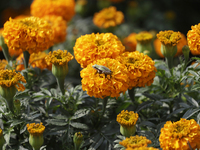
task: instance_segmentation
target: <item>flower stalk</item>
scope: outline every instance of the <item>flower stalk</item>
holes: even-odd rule
[[[135,103],[135,88],[133,87],[132,89],[128,89],[128,93],[131,100],[132,100],[133,104]]]

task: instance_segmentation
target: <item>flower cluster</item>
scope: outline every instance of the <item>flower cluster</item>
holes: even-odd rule
[[[126,139],[118,143],[121,145],[125,147],[126,148],[130,147],[131,148],[148,147],[146,146],[149,144],[151,144],[151,140],[149,140],[145,137],[144,136],[140,136],[136,135],[137,136],[131,136],[130,138],[126,138]]]
[[[31,14],[34,16],[42,18],[43,17],[47,15],[51,15],[62,16],[64,20],[68,21],[67,22],[71,20],[75,13],[75,0],[67,0],[67,3],[66,0],[34,0],[31,5]]]
[[[137,51],[133,52],[127,52],[123,53],[120,57],[116,58],[127,67],[128,71],[128,75],[130,80],[129,83],[129,89],[131,89],[134,87],[145,87],[146,85],[149,86],[152,84],[155,76],[155,74],[157,70],[155,66],[154,65],[155,62],[148,56],[143,54],[144,53],[140,53]]]
[[[122,12],[121,11],[117,11],[116,8],[117,7],[112,6],[108,8],[105,8],[99,12],[94,14],[93,21],[93,22],[97,27],[101,28],[105,28],[114,27],[120,24],[124,21],[124,16]]]
[[[128,112],[126,109],[126,111],[122,110],[120,114],[117,115],[117,121],[120,125],[130,127],[130,126],[134,126],[135,125],[137,121],[139,116],[138,115],[138,114],[133,112],[133,111]]]
[[[168,149],[179,150],[190,150],[188,145],[188,141],[193,149],[199,149],[200,147],[199,138],[200,140],[200,127],[199,125],[194,119],[188,120],[181,118],[180,121],[175,122],[167,121],[163,128],[161,129],[161,133],[159,139],[160,143],[160,147],[164,150],[170,150]]]
[[[87,67],[82,70],[81,70],[80,74],[82,78],[82,88],[85,92],[86,91],[89,96],[93,96],[99,98],[104,98],[108,96],[119,98],[120,93],[124,92],[123,93],[128,89],[128,80],[129,82],[128,76],[128,72],[125,66],[119,62],[117,60],[108,58],[103,58],[105,59],[98,60],[93,63],[88,65]],[[111,74],[98,73],[98,71],[92,67],[94,64],[101,65],[106,67],[110,69],[111,73]]]
[[[25,86],[24,88],[23,84],[19,83],[21,81],[25,83],[26,83],[26,81],[23,76],[19,73],[16,73],[15,70],[9,70],[5,69],[7,70],[1,70],[0,75],[0,86],[4,87],[8,87],[15,86],[18,91],[23,91],[25,90]]]
[[[3,32],[4,40],[7,45],[9,49],[20,50],[27,51],[31,54],[32,53],[36,53],[40,51],[43,51],[47,49],[51,46],[53,45],[54,34],[50,24],[46,21],[46,20],[35,17],[26,17],[28,18],[20,19],[11,19],[4,24],[4,30]]]
[[[38,123],[39,124],[33,123],[25,125],[27,126],[27,129],[30,134],[35,136],[39,136],[42,135],[45,129],[45,127],[41,122],[40,124]]]
[[[84,68],[88,66],[87,65],[99,59],[106,58],[111,58],[115,59],[117,57],[125,51],[125,48],[122,43],[118,38],[117,36],[112,34],[113,33],[104,33],[98,34],[100,33],[95,34],[93,33],[91,34],[87,34],[78,38],[76,41],[74,48],[74,52],[75,58],[80,65]]]
[[[195,55],[199,55],[200,53],[200,22],[199,24],[192,26],[191,25],[191,30],[188,31],[187,35],[188,45],[192,54]]]
[[[61,65],[61,66],[69,64],[67,63],[74,58],[74,56],[66,50],[63,51],[63,50],[58,49],[57,51],[49,52],[49,54],[47,55],[45,59],[46,59],[47,63],[53,64],[56,65]]]

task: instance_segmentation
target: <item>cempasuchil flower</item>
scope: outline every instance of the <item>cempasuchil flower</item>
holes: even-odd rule
[[[5,59],[1,60],[0,61],[0,70],[4,70],[6,67],[8,63]]]
[[[109,8],[105,8],[99,12],[94,14],[93,21],[93,22],[97,27],[101,28],[105,28],[114,27],[120,24],[124,21],[124,16],[122,12],[121,11],[117,11],[116,8],[117,7],[111,6]]]
[[[129,147],[125,150],[159,150],[159,149],[152,147],[146,147],[142,146],[144,147],[140,147],[134,148]]]
[[[139,32],[138,35],[137,33],[135,37],[137,41],[137,42],[141,43],[145,43],[143,44],[148,43],[152,40],[153,36],[150,32],[145,31],[141,31],[143,32]]]
[[[64,20],[68,21],[66,22],[70,21],[75,14],[75,0],[42,0],[34,0],[31,5],[31,15],[42,18],[43,17],[47,15],[51,15],[62,16]]]
[[[191,30],[188,31],[187,36],[188,45],[192,54],[195,55],[199,55],[200,53],[200,22],[199,24],[192,26],[191,25]]]
[[[118,60],[126,66],[128,70],[129,82],[129,89],[131,89],[134,87],[141,87],[150,86],[153,82],[155,75],[155,74],[157,70],[155,66],[154,65],[155,62],[148,56],[141,53],[137,51],[133,52],[126,52],[124,53],[116,59]]]
[[[49,47],[53,45],[54,33],[51,27],[51,26],[46,20],[35,17],[26,17],[28,18],[20,19],[11,19],[11,18],[4,24],[4,28],[3,35],[5,42],[10,50],[11,49],[12,49],[20,51],[20,50],[27,51],[31,54],[32,53],[36,53],[40,51],[43,51],[49,48]]]
[[[140,136],[136,135],[137,136],[131,136],[130,138],[126,138],[126,139],[118,143],[121,145],[125,147],[126,148],[130,147],[131,148],[148,147],[146,146],[149,144],[151,144],[151,140],[149,140],[145,137],[144,136]]]
[[[125,51],[125,48],[122,43],[118,38],[117,36],[112,34],[113,33],[104,33],[98,34],[100,33],[95,34],[94,33],[90,34],[87,34],[78,38],[76,41],[74,48],[74,52],[75,58],[80,65],[84,68],[89,64],[99,59],[106,58],[110,58],[114,59],[117,57]]]
[[[163,128],[161,129],[161,133],[159,139],[160,143],[160,147],[164,150],[190,150],[188,143],[189,143],[193,150],[194,149],[199,149],[200,147],[199,138],[200,140],[200,128],[199,124],[193,119],[189,120],[182,118],[179,121],[175,122],[167,121]]]
[[[63,42],[66,40],[67,30],[67,22],[60,16],[50,15],[46,15],[48,16],[44,16],[43,19],[47,20],[52,26],[52,28],[54,31],[54,42],[55,44]]]
[[[125,49],[126,51],[131,52],[136,50],[137,42],[136,37],[135,37],[137,33],[131,33],[128,37],[124,38],[123,43],[125,45]]]
[[[128,88],[128,84],[129,80],[128,77],[128,73],[127,69],[124,65],[117,61],[118,60],[107,58],[103,58],[105,59],[98,60],[90,64],[80,72],[80,74],[82,78],[82,88],[85,92],[86,91],[89,96],[93,96],[99,98],[104,98],[109,96],[118,98],[120,94],[120,93],[124,93]],[[107,67],[111,72],[110,74],[103,73],[99,73],[97,72],[99,71],[94,68],[93,67],[94,64]]]

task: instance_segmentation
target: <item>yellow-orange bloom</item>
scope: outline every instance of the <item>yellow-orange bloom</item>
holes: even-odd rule
[[[39,124],[33,123],[25,125],[27,126],[27,129],[30,134],[34,136],[38,136],[42,135],[45,129],[45,127],[41,122],[40,124],[38,123]]]
[[[131,148],[148,147],[146,146],[149,144],[151,144],[151,140],[149,140],[145,137],[144,136],[140,136],[136,135],[137,136],[130,136],[130,138],[126,138],[126,139],[118,143],[121,145],[125,147],[126,148],[130,147]]]
[[[188,45],[192,54],[195,55],[199,55],[200,53],[200,22],[199,24],[192,26],[191,25],[191,30],[188,31],[187,36]]]
[[[75,0],[42,0],[34,0],[31,5],[31,15],[42,18],[43,17],[47,15],[51,15],[62,16],[64,20],[68,21],[66,22],[70,21],[75,14]]]
[[[57,51],[49,52],[50,53],[46,56],[45,60],[46,58],[47,63],[54,64],[54,65],[58,65],[62,66],[63,65],[67,65],[69,61],[73,59],[74,57],[71,53],[66,50],[63,51],[63,50],[58,49]]]
[[[124,16],[122,12],[121,11],[117,11],[116,8],[117,7],[111,6],[109,8],[105,8],[99,12],[94,14],[93,21],[93,22],[97,27],[102,28],[114,27],[120,24],[124,21]]]
[[[45,59],[45,57],[48,55],[44,52],[40,52],[38,53],[33,53],[31,54],[29,59],[29,63],[33,68],[37,67],[41,69],[42,70],[46,68],[46,69],[51,70],[52,66],[52,64],[47,63]],[[16,70],[19,71],[20,71],[24,69],[24,65],[23,62],[24,58],[23,53],[15,60],[17,61],[17,65]]]
[[[95,34],[94,33],[90,34],[87,34],[78,38],[76,41],[74,48],[74,52],[75,58],[80,65],[84,68],[89,64],[99,59],[106,58],[111,58],[115,59],[117,57],[125,51],[125,48],[122,43],[118,38],[117,36],[112,34],[113,33],[104,33],[98,34],[100,33]]]
[[[176,46],[181,38],[181,33],[179,32],[175,32],[171,30],[166,30],[168,31],[160,31],[157,35],[157,37],[163,45],[170,46]]]
[[[177,52],[174,57],[176,57],[182,54],[182,47],[186,45],[187,45],[187,41],[186,37],[182,32],[181,34],[181,38],[178,44],[177,45]],[[155,39],[154,42],[154,47],[157,54],[162,58],[164,58],[163,54],[161,52],[161,43],[159,39]]]
[[[134,148],[129,147],[125,150],[159,150],[159,149],[152,147],[146,147],[142,146],[144,147],[140,147]]]
[[[124,53],[116,59],[118,60],[126,66],[128,70],[129,82],[129,89],[131,89],[134,87],[141,87],[150,86],[153,82],[155,75],[156,71],[157,71],[155,66],[154,65],[155,63],[149,56],[145,55],[144,54],[137,51],[133,52],[126,52]]]
[[[5,59],[1,60],[0,61],[0,70],[4,70],[6,67],[8,63]]]
[[[148,43],[152,40],[153,36],[150,32],[145,31],[141,31],[143,32],[139,32],[138,35],[137,33],[135,37],[137,42],[141,43],[145,43],[143,44]]]
[[[47,49],[51,46],[53,45],[54,34],[50,24],[46,21],[46,20],[35,17],[26,17],[28,18],[20,19],[11,19],[4,24],[4,30],[3,32],[4,40],[7,45],[9,49],[19,50],[22,49],[23,51],[27,51],[31,54],[32,53],[36,53]]]
[[[117,60],[108,58],[103,58],[105,59],[97,60],[97,61],[93,63],[88,65],[87,67],[82,70],[81,70],[80,74],[82,78],[82,88],[85,92],[86,90],[89,96],[93,96],[97,98],[104,98],[108,96],[118,98],[122,92],[124,93],[128,88],[128,72],[125,66],[119,62]],[[111,74],[98,73],[97,70],[92,67],[95,64],[105,66],[111,70]]]
[[[25,90],[25,86],[24,88],[23,84],[19,83],[21,81],[25,83],[26,83],[26,80],[24,79],[24,75],[23,77],[20,73],[16,73],[15,70],[11,70],[5,69],[7,70],[1,70],[0,73],[0,86],[4,87],[8,87],[15,86],[18,91],[23,91]]]
[[[199,149],[200,147],[200,141],[199,143],[200,135],[200,127],[199,125],[194,119],[188,120],[181,118],[180,121],[175,122],[167,121],[163,128],[161,129],[161,133],[159,139],[160,143],[160,147],[164,150],[190,150],[188,143],[189,142],[193,150],[194,149]]]
[[[135,126],[136,122],[137,122],[138,118],[139,117],[137,113],[134,113],[134,111],[129,111],[129,113],[126,109],[126,111],[122,110],[120,114],[117,115],[117,119],[116,119],[119,124],[126,127]]]
[[[136,50],[137,42],[136,37],[136,33],[131,33],[128,37],[124,38],[123,43],[125,46],[125,50],[129,52],[132,52]]]
[[[52,28],[54,31],[54,42],[55,44],[63,42],[66,40],[67,30],[67,23],[61,16],[49,15],[48,16],[44,16],[43,19],[47,20],[52,26]]]

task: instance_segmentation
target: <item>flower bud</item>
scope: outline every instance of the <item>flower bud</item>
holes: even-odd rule
[[[135,126],[131,126],[129,127],[120,125],[120,132],[123,136],[128,137],[129,137],[134,135],[136,131],[136,126],[134,125]]]
[[[83,141],[83,134],[82,136],[81,132],[77,132],[77,134],[76,132],[73,138],[74,146],[75,146],[75,150],[79,150]]]

